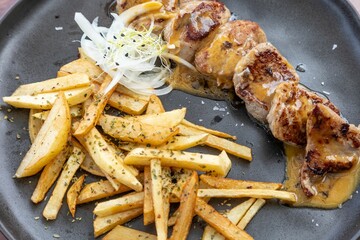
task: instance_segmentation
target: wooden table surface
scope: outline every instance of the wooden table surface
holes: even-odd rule
[[[15,4],[17,0],[0,0],[0,20],[8,10]],[[360,15],[360,0],[349,0],[349,1],[359,13]],[[0,231],[0,240],[6,240],[6,239]]]

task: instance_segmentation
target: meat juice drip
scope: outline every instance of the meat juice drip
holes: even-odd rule
[[[173,88],[195,95],[202,97],[207,98],[218,100],[225,100],[231,102],[233,102],[235,98],[235,94],[233,89],[222,89],[218,87],[215,79],[212,79],[197,72],[192,71],[188,68],[181,65],[178,65],[173,71],[173,73],[168,77],[167,81]]]
[[[284,184],[284,189],[288,191],[296,193],[298,198],[297,202],[292,206],[299,207],[313,207],[330,209],[340,207],[342,203],[351,198],[352,193],[354,192],[359,182],[360,174],[360,164],[358,161],[350,170],[338,173],[328,173],[323,176],[319,176],[313,179],[312,180],[317,190],[318,194],[312,197],[308,197],[304,194],[300,184],[299,173],[300,169],[305,158],[305,149],[298,147],[288,145],[284,145],[286,157],[287,157],[286,172],[286,178]]]

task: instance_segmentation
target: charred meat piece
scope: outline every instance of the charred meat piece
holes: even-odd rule
[[[249,114],[262,123],[266,123],[266,117],[270,109],[271,101],[275,90],[278,85],[283,82],[299,82],[299,78],[293,67],[290,64],[271,43],[260,43],[246,54],[238,63],[236,67],[233,79],[236,94],[244,101]]]
[[[294,82],[284,82],[277,87],[274,94],[269,113],[267,116],[267,120],[269,124],[269,127],[274,137],[288,144],[302,146],[306,145],[306,125],[308,117],[314,108],[316,104],[321,103],[329,107],[337,114],[339,114],[339,110],[328,100],[317,95],[300,86]]]
[[[195,66],[199,72],[217,79],[218,86],[224,88],[228,89],[233,87],[232,77],[233,78],[236,65],[241,58],[246,55],[246,53],[258,44],[268,41],[264,32],[257,23],[249,21],[237,20],[223,24],[211,34],[214,35],[205,39],[201,45],[195,56]]]
[[[306,156],[306,160],[300,174],[301,179],[301,183],[305,193],[309,196],[314,195],[315,192],[311,185],[310,173],[318,175],[322,175],[329,172],[337,172],[350,169],[359,159],[360,151],[360,129],[353,125],[348,123],[330,108],[322,104],[317,104],[309,116],[306,127],[307,135]]]
[[[164,38],[170,45],[174,44],[175,48],[172,52],[182,58],[190,62],[194,61],[194,56],[202,41],[213,31],[222,24],[228,21],[230,17],[230,12],[223,3],[212,1],[191,1],[181,5],[178,15],[169,22],[164,30]]]

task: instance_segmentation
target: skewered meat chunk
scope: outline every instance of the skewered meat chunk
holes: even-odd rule
[[[241,58],[246,55],[246,53],[258,44],[268,41],[264,32],[257,23],[249,21],[239,20],[228,22],[222,25],[210,35],[215,35],[209,37],[204,40],[200,48],[195,55],[195,66],[200,73],[214,77],[217,81],[218,86],[228,89],[233,87],[232,79],[234,74],[236,65]]]
[[[271,43],[260,43],[246,54],[238,63],[236,67],[233,79],[236,94],[243,100],[244,100],[246,108],[249,114],[262,123],[266,123],[266,117],[270,109],[271,102],[275,89],[280,83],[288,81],[291,82],[299,82],[299,78],[293,67],[290,64]]]
[[[317,104],[311,113],[308,118],[306,129],[307,133],[306,160],[300,174],[301,179],[301,183],[305,193],[309,196],[316,194],[316,192],[312,186],[311,181],[311,174],[322,175],[328,172],[337,172],[350,169],[359,159],[360,153],[360,129],[353,125],[348,123],[330,108],[322,104]]]
[[[164,39],[171,45],[172,43],[175,47],[173,53],[190,62],[194,61],[194,56],[202,41],[213,31],[219,26],[227,22],[230,17],[230,12],[223,3],[212,1],[192,1],[181,5],[181,8],[177,17],[174,17],[169,23],[164,30]]]
[[[328,100],[317,95],[316,94],[305,89],[294,82],[283,82],[276,88],[269,113],[267,116],[267,120],[269,124],[269,127],[274,137],[288,144],[302,146],[306,144],[306,124],[309,115],[314,108],[316,104],[321,103],[331,108],[337,115],[339,113],[338,109]]]

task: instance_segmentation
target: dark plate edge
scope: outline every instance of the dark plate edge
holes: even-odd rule
[[[360,33],[360,12],[357,12],[353,5],[347,0],[332,0],[333,4],[339,7],[339,8],[347,17],[352,18],[353,25],[352,23],[351,27],[355,30],[353,31],[356,32]],[[16,240],[16,238],[13,231],[9,230],[9,227],[5,226],[6,224],[4,220],[0,218],[0,232],[9,240]],[[5,13],[0,19],[0,26],[4,21],[6,19],[17,10],[24,1],[22,0],[17,0]],[[360,239],[360,228],[356,234],[351,238],[351,240],[355,240]],[[359,33],[359,37],[360,39],[360,35]],[[15,234],[16,236],[16,231]]]

